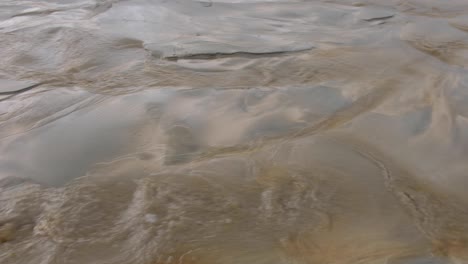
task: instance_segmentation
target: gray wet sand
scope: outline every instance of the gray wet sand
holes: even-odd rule
[[[0,1],[0,202],[0,263],[4,264],[327,264],[468,264],[468,6],[465,0],[438,1],[432,0],[334,0],[330,1],[270,0],[217,0],[201,1],[179,0],[111,0],[41,1],[6,0]]]

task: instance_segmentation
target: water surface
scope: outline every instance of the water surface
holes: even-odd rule
[[[113,0],[41,1],[6,0],[0,1],[0,202],[0,263],[12,264],[239,264],[455,264],[468,263],[468,134],[468,2],[461,0],[358,1],[228,0],[191,1],[187,0]]]

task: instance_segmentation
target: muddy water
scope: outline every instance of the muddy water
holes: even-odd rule
[[[468,52],[468,2],[464,0],[351,1],[225,0],[190,1],[186,0],[113,0],[41,1],[5,0],[0,1],[0,227],[0,264],[239,264],[455,264],[468,263]]]

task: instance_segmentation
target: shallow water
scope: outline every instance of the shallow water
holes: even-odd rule
[[[40,1],[4,0],[0,2],[0,199],[0,263],[10,264],[235,264],[453,264],[468,263],[468,43],[468,2],[464,0],[351,1],[225,0],[190,1],[186,0],[109,0]]]

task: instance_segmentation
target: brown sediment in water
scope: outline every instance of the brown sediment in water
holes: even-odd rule
[[[467,1],[461,0],[445,1],[291,1],[229,0],[204,2],[190,1],[14,1],[0,3],[0,206],[0,263],[10,264],[232,264],[242,263],[263,264],[460,264],[468,262],[468,197],[466,193],[468,157]]]

